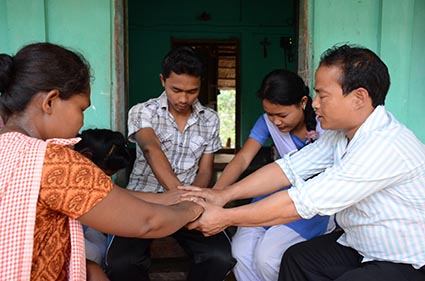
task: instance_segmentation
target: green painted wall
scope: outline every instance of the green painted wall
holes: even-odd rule
[[[388,66],[391,78],[390,90],[386,100],[386,106],[401,122],[414,131],[421,141],[425,143],[425,128],[424,124],[425,116],[425,57],[422,52],[425,45],[425,0],[342,0],[309,0],[311,16],[313,65],[312,69],[316,68],[322,52],[336,43],[346,42],[359,44],[371,49],[377,53]]]
[[[24,0],[0,0],[0,53],[14,54],[23,46],[29,43],[45,41],[62,45],[82,53],[91,64],[94,79],[92,85],[92,107],[86,110],[84,128],[98,127],[105,128],[111,128],[111,107],[112,67],[111,56],[113,4],[113,0]]]
[[[241,113],[242,117],[241,132],[241,143],[247,137],[250,128],[262,109],[255,95],[262,77],[271,69],[282,67],[283,54],[278,41],[278,37],[294,34],[290,13],[292,8],[284,8],[281,0],[269,0],[265,2],[227,0],[209,1],[144,1],[128,0],[129,15],[130,105],[158,95],[161,89],[158,77],[162,57],[168,49],[170,36],[185,38],[224,38],[235,37],[241,39],[241,68],[242,90]],[[425,118],[425,57],[422,52],[425,41],[425,0],[304,0],[309,3],[312,71],[316,68],[321,53],[329,47],[342,41],[361,44],[377,52],[389,66],[392,82],[387,101],[387,108],[412,130],[425,143],[425,127],[422,122]],[[92,108],[86,111],[85,127],[111,127],[112,93],[115,71],[112,53],[113,34],[114,0],[0,0],[0,52],[13,54],[25,44],[38,41],[47,41],[61,44],[79,51],[90,61],[95,78],[92,84]],[[269,47],[269,56],[264,59],[262,47],[259,43],[266,35],[272,43]],[[209,22],[201,22],[195,19],[205,10],[213,16]],[[296,65],[288,65],[292,70]],[[217,8],[226,5],[226,9]]]
[[[283,1],[278,0],[254,1],[225,0],[209,1],[172,1],[128,0],[129,58],[129,106],[159,95],[162,90],[159,78],[160,66],[163,56],[170,50],[170,37],[197,39],[220,39],[239,38],[241,48],[240,69],[241,81],[241,143],[245,142],[251,128],[262,111],[261,102],[256,98],[255,93],[260,86],[262,78],[271,70],[285,67],[284,51],[280,46],[280,36],[295,36],[296,30],[293,17],[294,13],[293,0]],[[265,59],[263,53],[263,47],[260,43],[266,36],[271,43],[268,49],[268,53]],[[210,13],[211,21],[201,21],[197,18],[203,12]],[[287,63],[285,68],[296,70],[296,59],[291,63]]]

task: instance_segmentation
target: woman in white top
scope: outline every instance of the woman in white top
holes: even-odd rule
[[[221,189],[235,182],[247,168],[264,143],[271,137],[280,157],[289,152],[300,149],[320,136],[322,131],[316,119],[315,113],[312,107],[312,100],[309,94],[309,90],[302,79],[296,74],[286,70],[275,70],[266,75],[257,94],[262,102],[265,113],[260,116],[251,131],[249,137],[241,149],[227,166],[213,188]],[[237,260],[234,272],[237,279],[243,281],[266,280],[277,280],[282,255],[288,247],[294,244],[323,234],[328,231],[329,216],[316,216],[308,220],[303,219],[287,224],[268,227],[239,227],[232,240],[232,254]],[[252,199],[257,202],[266,196]],[[333,229],[332,222],[329,229]],[[287,190],[290,187],[282,187]]]

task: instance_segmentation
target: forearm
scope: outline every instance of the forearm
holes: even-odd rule
[[[197,217],[202,211],[202,207],[192,202],[185,202],[172,206],[164,206],[147,202],[139,199],[119,187],[114,187],[110,193],[87,213],[79,218],[82,223],[102,232],[127,237],[152,238],[165,236],[174,232]]]
[[[141,192],[128,190],[128,191],[131,195],[135,196],[140,199],[153,203],[165,205],[174,205],[181,202],[182,200],[182,196],[184,195],[184,191],[178,189],[173,190],[175,189],[165,192],[161,193],[145,192]]]
[[[212,170],[210,171],[203,171],[198,172],[192,184],[194,186],[202,187],[205,188],[209,187],[210,181],[211,183],[212,174]]]
[[[144,154],[156,178],[162,187],[163,186],[166,190],[176,189],[181,183],[175,174],[170,163],[161,150],[154,149],[148,150],[144,150]]]
[[[171,165],[166,155],[163,151],[159,140],[156,134],[152,128],[144,128],[136,132],[134,136],[137,143],[143,152],[144,156],[161,186],[168,190],[175,189],[181,184],[179,180],[175,174]]]
[[[241,174],[245,171],[248,166],[242,159],[237,158],[239,159],[234,158],[225,168],[214,186],[213,189],[222,189],[227,187],[237,181],[237,180]]]
[[[156,214],[152,214],[150,222],[151,222],[149,230],[143,233],[137,237],[148,238],[153,238],[166,236],[171,234],[175,232],[184,226],[188,223],[195,220],[200,216],[202,212],[202,208],[194,202],[184,201],[177,204],[170,206],[161,206],[160,204]]]
[[[256,197],[262,195],[270,194],[280,189],[285,186],[289,186],[290,183],[286,176],[282,171],[280,167],[275,163],[271,163],[261,168],[255,172],[241,180],[235,183],[224,190],[223,195],[227,202],[233,201],[239,199],[243,199]]]
[[[217,182],[213,188],[216,189],[222,189],[227,187],[237,181],[243,172],[247,169],[257,153],[261,148],[262,145],[254,139],[250,137],[244,144],[240,151],[239,151],[225,168],[223,172]]]
[[[254,203],[249,204],[234,208],[225,209],[226,213],[224,216],[228,218],[228,224],[236,226],[266,226],[284,224],[297,220],[301,218],[297,212],[294,204],[288,195],[287,191],[282,191]]]
[[[162,194],[150,192],[143,192],[130,190],[126,190],[127,192],[136,197],[145,201],[152,203],[159,204],[163,204],[162,200],[162,196],[159,196]]]

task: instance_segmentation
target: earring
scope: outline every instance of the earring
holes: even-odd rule
[[[306,107],[306,104],[305,104],[302,106],[303,108],[304,111]]]

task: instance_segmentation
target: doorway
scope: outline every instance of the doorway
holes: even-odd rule
[[[220,111],[220,99],[227,95],[234,95],[235,107],[235,119],[233,125],[236,135],[230,134],[223,142],[223,146],[238,150],[249,134],[250,129],[263,110],[255,97],[255,90],[261,82],[261,78],[270,70],[283,67],[299,73],[305,80],[309,81],[311,60],[310,51],[310,36],[308,26],[308,1],[302,0],[272,1],[265,5],[252,2],[225,1],[228,8],[216,10],[213,6],[196,2],[175,6],[173,1],[165,1],[169,4],[132,0],[115,0],[115,13],[114,44],[115,64],[114,81],[115,89],[112,104],[115,121],[112,128],[126,132],[126,112],[134,104],[157,96],[161,89],[156,78],[160,70],[159,63],[171,44],[191,44],[199,47],[206,46],[218,53],[220,58],[230,57],[236,53],[236,59],[232,60],[236,64],[234,86],[228,85],[231,80],[219,79],[220,73],[226,73],[225,67],[217,68],[221,72],[215,72],[217,77],[207,77],[216,81],[206,92],[208,96],[202,97],[202,103]],[[293,57],[292,62],[282,60],[282,48],[285,56],[291,57],[283,46],[291,46]],[[221,65],[225,60],[215,58],[208,63]],[[153,10],[161,10],[161,17],[156,16]],[[234,119],[226,117],[222,120],[222,124]],[[282,41],[282,38],[292,38],[294,41]],[[266,37],[270,44],[263,44]],[[230,51],[227,46],[234,46]],[[235,90],[232,94],[226,92]],[[226,56],[224,52],[230,52]]]
[[[210,107],[218,113],[220,120],[220,135],[222,147],[221,153],[234,153],[239,140],[239,108],[238,106],[240,97],[239,84],[239,39],[228,39],[224,40],[216,39],[183,39],[171,38],[171,43],[172,47],[181,46],[191,46],[202,59],[205,67],[205,72],[201,86],[201,90],[198,98],[202,105]]]

